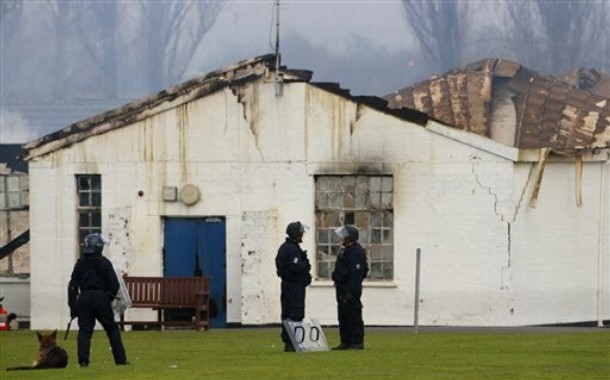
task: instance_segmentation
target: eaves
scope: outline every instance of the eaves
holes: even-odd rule
[[[455,141],[459,142],[504,159],[514,162],[538,162],[541,156],[545,154],[545,148],[518,148],[505,145],[483,136],[442,124],[436,121],[431,121],[424,127],[429,131]],[[602,162],[610,160],[610,149],[604,148],[587,151],[583,151],[579,158],[586,162]],[[563,161],[572,162],[576,159],[571,155],[566,155],[554,154],[551,161]]]
[[[238,86],[250,81],[263,77],[269,76],[275,62],[275,55],[269,54],[245,60],[164,90],[150,96],[135,101],[120,107],[73,124],[63,129],[23,145],[23,159],[27,161],[39,156],[67,147],[91,137],[135,123],[165,111],[211,94],[227,87]],[[284,75],[290,80],[310,80],[312,73],[304,70],[285,70]]]

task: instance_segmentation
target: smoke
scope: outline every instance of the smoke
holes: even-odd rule
[[[35,139],[35,130],[31,127],[27,121],[20,113],[9,110],[4,107],[0,108],[0,144],[21,144],[31,140]]]

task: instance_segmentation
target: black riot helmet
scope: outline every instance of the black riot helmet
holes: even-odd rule
[[[300,240],[302,237],[305,231],[305,227],[304,226],[301,222],[297,221],[298,222],[293,222],[289,223],[286,229],[286,233],[290,239],[296,240]]]
[[[350,242],[354,242],[358,241],[359,237],[359,232],[357,228],[353,225],[346,225],[335,229],[335,233],[342,239],[345,241]]]
[[[102,253],[103,247],[106,242],[104,238],[101,234],[96,233],[92,233],[87,235],[84,239],[84,247],[83,254]]]

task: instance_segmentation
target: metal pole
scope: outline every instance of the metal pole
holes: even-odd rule
[[[421,248],[417,248],[416,253],[416,265],[415,288],[414,312],[414,329],[415,333],[418,333],[419,327],[418,317],[419,311],[419,294],[420,276]]]

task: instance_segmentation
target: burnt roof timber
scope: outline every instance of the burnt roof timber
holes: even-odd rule
[[[514,62],[493,58],[479,61],[402,89],[384,97],[392,108],[415,108],[451,126],[488,137],[491,126],[490,109],[494,85],[503,85],[516,93],[513,99],[518,114],[515,146],[519,148],[550,148],[554,151],[566,154],[579,154],[582,150],[610,147],[610,76],[594,70],[586,71],[581,69],[570,76],[572,82],[582,83],[585,88],[578,88],[566,80],[538,73]],[[448,82],[448,88],[438,87],[444,78]],[[451,103],[442,102],[447,97]]]

